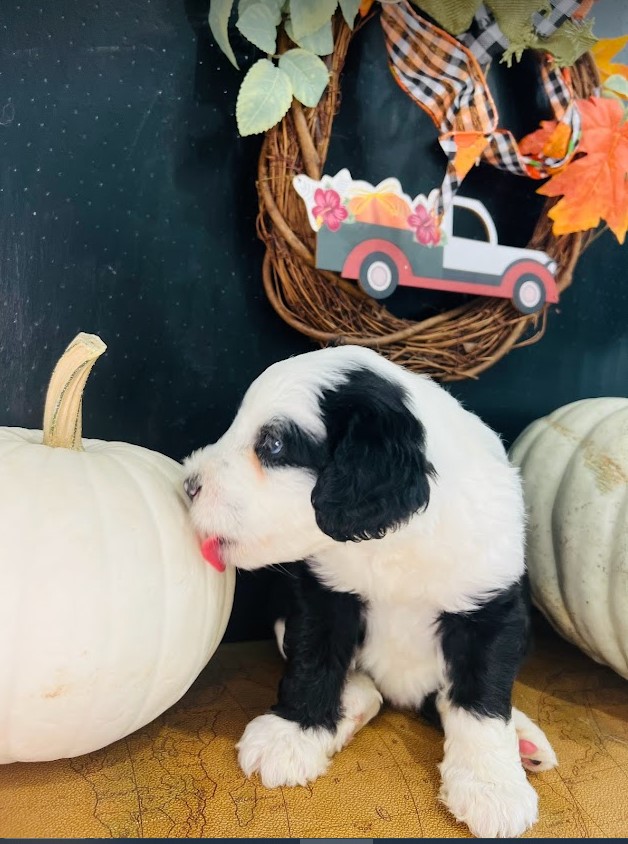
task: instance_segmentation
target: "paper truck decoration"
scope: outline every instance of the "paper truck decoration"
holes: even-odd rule
[[[357,280],[366,293],[376,299],[384,299],[393,294],[397,286],[404,286],[510,299],[517,310],[524,314],[536,313],[547,303],[558,302],[558,292],[555,280],[556,264],[544,251],[499,245],[494,223],[486,208],[477,200],[457,196],[439,223],[436,211],[438,190],[412,199],[404,193],[398,180],[390,177],[376,186],[362,181],[354,181],[346,168],[332,177],[324,176],[318,182],[304,175],[297,175],[292,183],[305,204],[311,226],[317,233],[316,268],[339,272],[343,277]],[[485,241],[461,237],[453,235],[453,220],[457,208],[465,208],[480,219],[486,235]]]

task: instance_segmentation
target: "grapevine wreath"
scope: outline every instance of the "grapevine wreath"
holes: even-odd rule
[[[548,304],[535,314],[520,314],[509,300],[480,296],[436,315],[415,321],[395,316],[381,302],[369,296],[356,283],[330,271],[316,268],[316,236],[303,203],[294,186],[294,177],[302,173],[315,182],[322,180],[335,115],[339,106],[343,66],[352,38],[375,8],[352,28],[337,10],[332,20],[333,51],[323,59],[330,79],[316,106],[307,108],[294,93],[282,119],[266,131],[259,160],[257,188],[259,199],[258,232],[266,247],[263,269],[264,288],[272,307],[287,324],[322,345],[349,343],[372,347],[409,368],[447,382],[476,377],[513,349],[536,341],[544,334],[548,313]],[[506,135],[512,139],[520,174],[542,179],[561,173],[577,151],[580,123],[577,106],[572,109],[570,98],[567,110],[572,116],[571,141],[563,143],[565,126],[555,121],[529,136],[545,143],[543,156],[523,158],[511,134],[499,128],[491,135],[473,114],[461,134],[472,124],[480,143],[466,155],[467,164],[460,170],[453,154],[448,155],[449,193],[453,194],[472,165],[482,156],[493,164]],[[576,262],[592,236],[593,223],[562,234],[554,218],[560,192],[545,192],[549,197],[534,229],[528,248],[545,251],[556,263],[555,280],[561,294],[571,283]],[[575,104],[599,93],[599,71],[589,52],[582,52],[578,59],[559,71]],[[408,2],[380,4],[391,59],[390,32],[395,25],[404,38],[406,23],[393,15],[415,15]],[[281,69],[283,53],[294,49],[294,37],[288,37],[285,26],[278,24],[276,56]],[[465,38],[434,28],[439,38],[449,40],[458,49]],[[557,73],[552,56],[537,50],[539,61]],[[408,86],[390,60],[396,81],[412,96]],[[446,136],[441,122],[439,141],[447,153]],[[487,138],[502,137],[492,148]],[[447,197],[444,181],[440,201]],[[494,105],[487,91],[485,99]]]

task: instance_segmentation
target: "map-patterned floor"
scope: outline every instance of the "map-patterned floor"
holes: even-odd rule
[[[247,781],[237,767],[234,745],[250,718],[264,711],[273,701],[282,665],[271,643],[224,645],[181,702],[142,730],[105,749],[73,760],[0,766],[0,837],[402,837],[470,837],[465,827],[457,823],[437,801],[438,766],[442,753],[442,735],[413,716],[385,708],[334,761],[328,774],[308,788],[264,789],[256,780]],[[628,682],[595,663],[550,632],[543,630],[516,686],[516,704],[544,727],[559,756],[560,768],[531,778],[540,795],[540,820],[529,837],[623,837],[628,831]]]

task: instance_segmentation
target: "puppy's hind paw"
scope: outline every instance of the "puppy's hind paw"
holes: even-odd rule
[[[529,771],[538,773],[549,770],[557,766],[558,762],[555,752],[541,728],[522,712],[513,707],[512,718],[516,730],[519,747],[519,752],[522,764]]]

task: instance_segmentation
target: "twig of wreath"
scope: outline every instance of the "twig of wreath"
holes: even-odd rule
[[[350,43],[360,24],[352,32],[338,13],[333,20],[334,51],[326,60],[330,73],[330,82],[316,108],[305,108],[295,99],[282,121],[266,132],[259,160],[257,189],[259,197],[258,233],[266,246],[262,278],[268,299],[279,316],[292,327],[322,345],[350,343],[372,347],[404,366],[447,382],[476,377],[513,349],[535,342],[544,334],[548,315],[547,306],[534,315],[519,314],[508,300],[478,297],[452,309],[416,322],[394,316],[387,308],[364,293],[360,287],[336,274],[315,268],[315,237],[303,203],[293,188],[293,178],[302,172],[314,180],[322,179],[334,118],[340,103],[340,79]],[[589,241],[591,231],[554,236],[548,212],[557,200],[549,199],[537,224],[528,247],[546,252],[557,263],[556,280],[560,293],[571,284],[576,262]],[[585,53],[571,69],[571,83],[575,98],[590,97],[599,83],[597,69],[590,55]],[[279,52],[289,48],[289,40],[283,35],[279,40]]]

